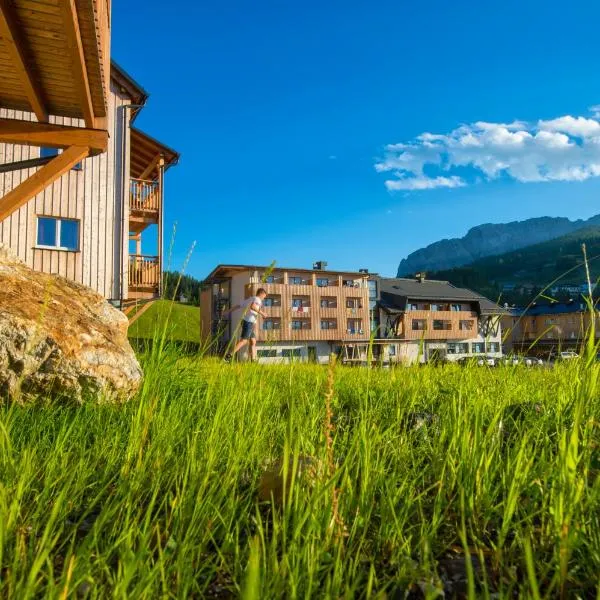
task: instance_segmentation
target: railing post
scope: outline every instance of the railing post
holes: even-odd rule
[[[163,240],[164,230],[164,166],[165,164],[164,157],[161,156],[158,167],[158,209],[159,213],[158,226],[158,293],[159,299],[163,294],[163,258],[164,244]]]

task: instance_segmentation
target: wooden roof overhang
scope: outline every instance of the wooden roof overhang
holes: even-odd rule
[[[65,150],[55,158],[38,160],[37,164],[20,164],[2,165],[3,171],[41,166],[39,170],[0,199],[0,221],[5,218],[87,156],[105,151],[108,143],[107,120],[110,68],[110,0],[0,0],[0,107],[35,113],[36,121],[13,119],[0,119],[0,143],[8,143],[61,148]],[[50,115],[84,120],[85,127],[67,127],[50,123]]]
[[[179,154],[174,150],[163,144],[137,128],[131,127],[130,131],[131,141],[130,168],[130,173],[132,178],[153,181],[157,179],[159,174],[159,167],[162,163],[166,169],[176,164],[179,159]]]

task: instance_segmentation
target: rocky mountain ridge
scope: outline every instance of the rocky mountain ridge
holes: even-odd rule
[[[484,224],[471,228],[464,237],[441,240],[414,252],[400,262],[397,275],[401,277],[421,271],[436,271],[466,265],[485,257],[502,254],[557,238],[587,227],[600,226],[600,214],[585,220],[581,219],[573,221],[567,218],[557,217],[542,217],[502,224]]]

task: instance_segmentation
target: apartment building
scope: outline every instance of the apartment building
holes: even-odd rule
[[[75,3],[64,0],[36,3],[14,0],[0,4],[0,35],[4,43],[0,43],[0,242],[10,247],[29,266],[39,271],[58,274],[90,287],[120,306],[128,300],[152,297],[160,293],[162,265],[164,198],[164,174],[178,159],[178,154],[133,125],[149,95],[136,81],[110,59],[110,1],[103,0]],[[142,236],[151,249],[151,255],[144,254]]]
[[[239,336],[239,324],[243,313],[239,309],[224,317],[223,312],[256,293],[257,288],[264,288],[268,295],[263,306],[268,318],[259,320],[257,328],[258,357],[261,362],[284,362],[292,359],[327,363],[331,353],[339,353],[344,343],[369,340],[369,291],[368,274],[365,270],[354,272],[326,270],[326,263],[318,262],[310,269],[239,265],[218,265],[205,280],[206,286],[201,295],[201,331],[203,340],[211,343],[213,351],[221,352]]]
[[[424,362],[438,358],[451,361],[478,355],[502,356],[501,316],[505,311],[501,307],[471,290],[456,287],[445,281],[427,280],[423,275],[414,279],[400,278],[375,278],[372,287],[377,296],[376,308],[373,312],[373,328],[376,340],[374,350],[384,362],[409,364],[418,361]]]
[[[592,320],[592,315],[585,300],[581,297],[565,302],[534,303],[526,309],[518,308],[511,308],[502,320],[506,349],[521,354],[525,353],[546,356],[559,350],[578,350],[582,343],[587,337]],[[596,308],[594,315],[596,330],[596,339],[600,339],[600,314]]]

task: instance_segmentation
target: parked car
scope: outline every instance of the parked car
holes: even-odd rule
[[[541,358],[537,357],[522,357],[522,363],[529,367],[534,366],[543,366],[544,362]]]
[[[486,366],[493,367],[497,365],[498,358],[491,356],[480,356],[482,357],[478,357],[477,362],[478,366]]]
[[[498,359],[499,364],[502,364],[506,366],[516,366],[523,363],[521,357],[515,355],[511,355],[509,356],[505,356],[500,359]]]
[[[552,353],[550,356],[550,360],[556,362],[570,360],[580,357],[575,351],[569,350],[567,351],[561,351],[557,353]]]

